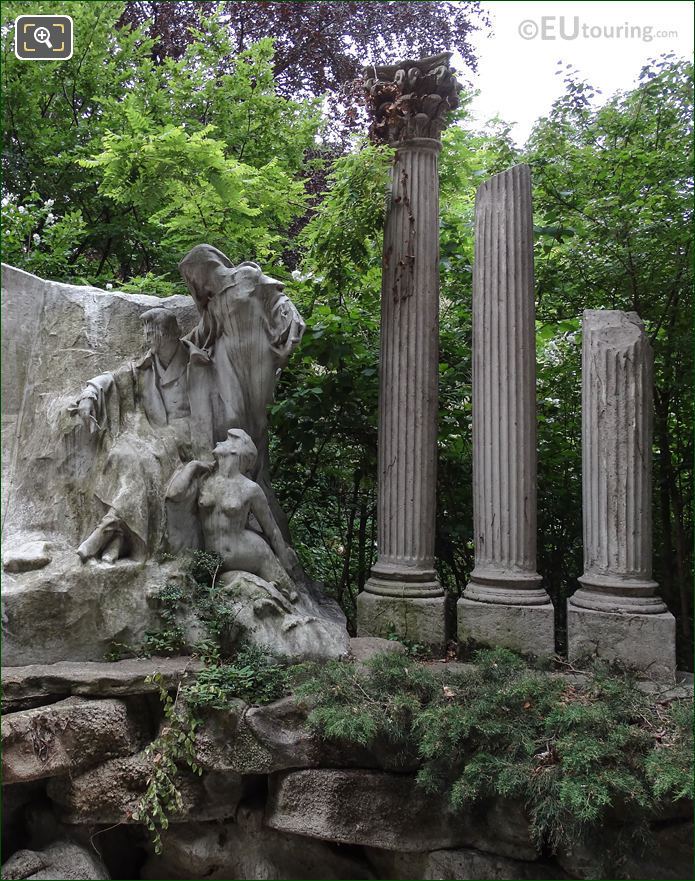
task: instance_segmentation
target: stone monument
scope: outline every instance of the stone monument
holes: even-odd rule
[[[652,578],[652,554],[651,475],[653,355],[639,315],[613,310],[586,310],[583,319],[582,386],[582,426],[584,573],[580,578],[580,589],[569,599],[567,608],[568,650],[570,661],[591,654],[644,671],[651,676],[672,678],[675,673],[675,619],[658,595],[658,585]]]
[[[476,195],[475,258],[473,282],[473,487],[475,566],[457,607],[459,641],[504,646],[523,653],[546,656],[554,652],[554,608],[536,570],[536,412],[535,389],[535,319],[533,257],[533,230],[530,169],[521,164],[482,183]]]
[[[440,133],[446,125],[449,112],[457,107],[459,87],[449,66],[450,52],[428,58],[365,70],[365,85],[372,121],[370,132],[373,141],[397,147],[391,175],[391,193],[384,237],[382,277],[379,417],[378,434],[378,559],[357,602],[358,635],[383,636],[390,634],[438,647],[445,643],[445,597],[434,568],[438,386],[439,243],[438,156],[441,149]]]
[[[287,525],[269,484],[267,451],[267,411],[280,373],[301,338],[305,324],[280,283],[251,262],[233,266],[225,255],[209,245],[198,245],[185,256],[179,268],[193,298],[132,296],[46,282],[10,267],[3,267],[5,363],[14,367],[4,371],[5,435],[11,449],[5,460],[3,536],[4,596],[4,662],[9,665],[67,660],[101,660],[112,642],[137,644],[148,629],[158,629],[156,592],[180,575],[180,553],[201,549],[220,556],[239,637],[266,644],[277,653],[310,657],[343,656],[349,643],[343,614],[307,580],[288,542]],[[148,352],[135,359],[137,325],[144,326]]]

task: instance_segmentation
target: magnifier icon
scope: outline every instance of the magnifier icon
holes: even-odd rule
[[[49,49],[53,49],[52,45],[50,41],[50,31],[45,27],[40,26],[36,28],[33,35],[36,42],[46,45]]]

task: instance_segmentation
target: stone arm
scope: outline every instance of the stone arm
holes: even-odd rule
[[[279,363],[280,368],[285,366],[290,356],[301,340],[306,326],[304,321],[291,300],[285,295],[280,295],[272,306],[270,318],[270,325],[272,337],[271,344]]]
[[[68,414],[77,415],[90,434],[103,431],[108,425],[109,417],[119,420],[122,407],[132,406],[134,402],[134,388],[133,365],[129,363],[112,372],[107,372],[90,379],[73,404],[68,407]],[[122,393],[127,390],[127,394]]]
[[[188,463],[177,471],[172,478],[166,490],[166,499],[175,502],[179,502],[184,501],[187,497],[192,496],[197,498],[199,487],[199,480],[205,474],[209,474],[214,465],[197,460]]]
[[[285,570],[291,575],[297,564],[296,555],[286,543],[278,526],[273,516],[265,494],[260,486],[256,485],[250,500],[250,509],[261,528],[277,558]]]

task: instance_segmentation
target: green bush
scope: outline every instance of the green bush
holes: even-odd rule
[[[297,692],[314,703],[307,723],[326,739],[368,746],[379,738],[389,741],[395,750],[418,755],[421,763],[416,782],[429,792],[445,792],[456,810],[497,797],[516,799],[526,806],[537,847],[547,844],[553,849],[581,838],[602,825],[619,809],[621,819],[639,822],[669,802],[692,797],[692,701],[659,701],[641,692],[628,676],[597,667],[582,681],[532,668],[512,653],[502,649],[477,652],[472,665],[446,679],[406,656],[389,654],[376,657],[364,667],[336,662],[312,666]]]

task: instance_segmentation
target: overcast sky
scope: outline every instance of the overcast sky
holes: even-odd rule
[[[489,37],[477,36],[475,42],[480,66],[474,77],[474,86],[481,91],[471,107],[477,123],[497,115],[509,122],[514,122],[513,133],[518,143],[523,143],[537,118],[547,114],[553,101],[563,92],[562,78],[556,75],[558,61],[573,64],[607,98],[616,91],[631,88],[646,60],[671,51],[682,57],[693,57],[694,4],[689,1],[649,3],[625,2],[538,2],[505,2],[501,0],[481,0],[491,19],[492,31]]]

